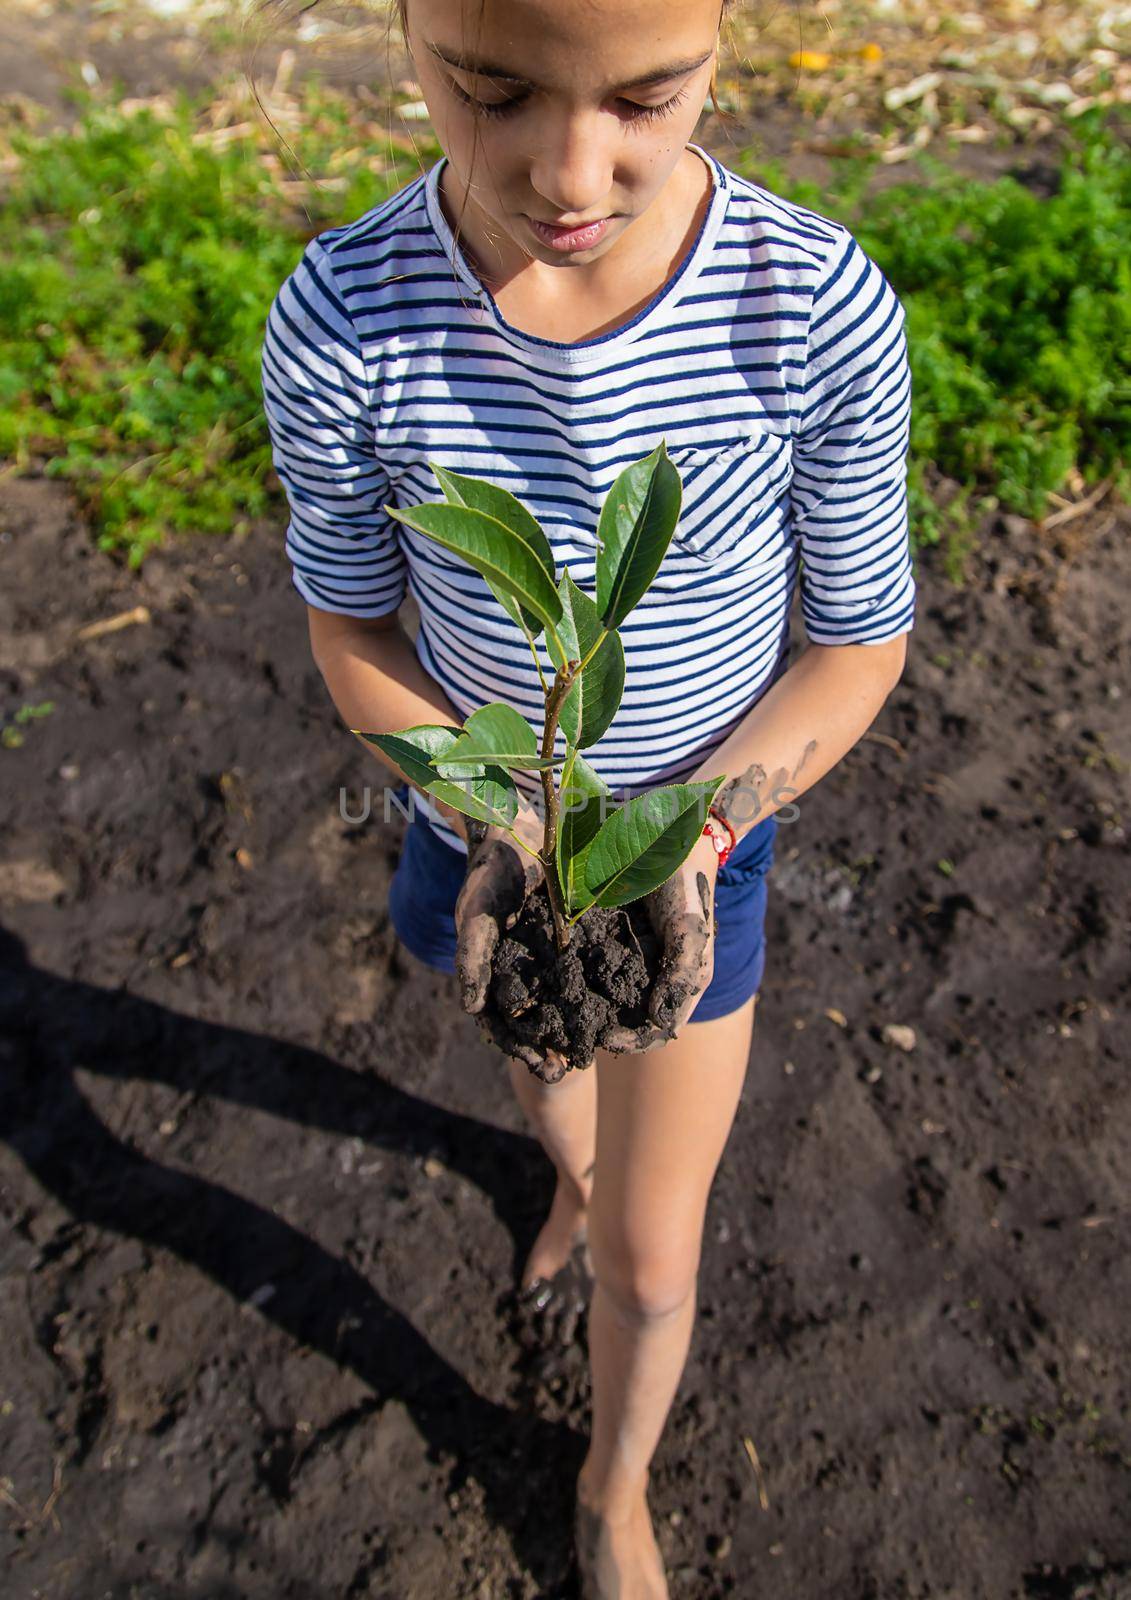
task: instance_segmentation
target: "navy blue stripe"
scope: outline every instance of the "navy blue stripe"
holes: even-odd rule
[[[297,592],[312,606],[364,618],[389,613],[411,592],[421,612],[416,654],[459,708],[502,698],[537,722],[542,697],[529,648],[475,570],[383,510],[443,499],[431,462],[507,486],[540,518],[556,554],[588,593],[594,593],[598,514],[617,474],[664,439],[682,477],[680,524],[648,594],[621,627],[629,674],[619,717],[595,750],[594,765],[615,791],[689,778],[785,668],[791,598],[799,576],[806,634],[821,645],[879,643],[913,627],[916,600],[907,524],[906,468],[912,399],[903,308],[883,273],[843,225],[781,198],[712,161],[717,184],[694,245],[668,283],[617,329],[568,345],[510,326],[457,251],[436,196],[439,165],[366,214],[315,239],[273,302],[263,344],[262,387],[275,464],[291,507],[285,542]],[[438,823],[440,836],[463,848],[453,829]]]

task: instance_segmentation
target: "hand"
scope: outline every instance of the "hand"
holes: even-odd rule
[[[456,966],[464,1009],[474,1016],[483,1011],[491,979],[493,961],[500,937],[521,911],[526,899],[545,881],[542,863],[516,843],[507,829],[465,818],[468,853],[467,871],[454,908],[457,937]],[[507,1044],[506,1049],[547,1081],[556,1081],[567,1069],[567,1062],[554,1050],[541,1055],[531,1046]],[[544,837],[544,823],[533,807],[521,807],[511,827],[534,851],[541,851]]]
[[[645,1053],[674,1039],[691,1016],[713,976],[715,932],[714,895],[719,861],[710,838],[702,837],[677,872],[642,900],[662,945],[661,968],[649,1002],[649,1020],[637,1029],[619,1028],[609,1030],[601,1043],[612,1053]]]

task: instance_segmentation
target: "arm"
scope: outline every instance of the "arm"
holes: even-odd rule
[[[882,272],[847,231],[839,230],[813,294],[793,446],[792,531],[802,559],[801,600],[808,647],[693,777],[729,774],[716,803],[739,836],[804,793],[843,758],[865,733],[902,674],[915,603],[906,489],[911,407],[911,379],[903,307]]]
[[[363,619],[327,612],[308,605],[311,651],[331,697],[347,727],[375,733],[391,732],[422,723],[447,723],[460,727],[463,720],[439,685],[424,670],[395,612],[377,618]],[[466,841],[467,817],[431,796],[431,802]],[[382,753],[377,759],[407,783],[412,781]],[[373,746],[359,737],[359,742],[373,757],[379,755]]]
[[[332,262],[316,239],[278,293],[267,318],[262,353],[262,390],[274,464],[291,510],[286,542],[296,588],[306,601],[311,651],[336,707],[349,728],[384,734],[419,723],[463,723],[442,690],[423,670],[397,616],[407,588],[407,561],[384,507],[391,495],[390,481],[373,448],[373,376],[344,301],[335,284]],[[462,815],[434,801],[453,827],[466,839]],[[410,781],[388,758],[382,758],[398,778]],[[375,747],[358,740],[372,756]]]
[[[413,645],[393,612],[373,619],[359,619],[307,606],[312,654],[338,711],[352,731],[389,732],[422,723],[462,724],[462,719],[438,684],[421,667]],[[457,932],[457,966],[464,1008],[474,1014],[484,1008],[494,952],[507,914],[518,909],[543,876],[536,857],[542,843],[543,825],[536,811],[522,805],[511,830],[484,826],[430,795],[430,801],[468,844],[468,872],[455,909]],[[567,1068],[552,1050],[545,1061],[532,1049],[509,1042],[507,1048],[548,1081],[555,1082]],[[525,838],[528,847],[523,855],[509,843],[512,830]],[[412,781],[382,752],[379,761],[408,783]],[[376,755],[374,747],[359,739],[367,751]]]
[[[728,738],[692,776],[693,782],[726,772],[729,779],[720,790],[715,807],[727,818],[739,838],[772,813],[791,803],[831,770],[868,730],[903,672],[908,636],[903,634],[882,643],[830,646],[810,644]]]
[[[687,781],[703,781],[725,771],[731,775],[719,791],[715,804],[740,839],[752,826],[794,800],[836,764],[866,731],[902,673],[906,650],[906,634],[876,645],[817,646],[812,644],[764,696],[734,732]],[[650,1051],[676,1035],[694,1011],[714,972],[714,898],[719,859],[709,838],[700,837],[678,871],[648,897],[649,913],[664,945],[664,964],[651,998],[649,1023],[637,1030],[620,1029],[605,1038],[611,1051]]]

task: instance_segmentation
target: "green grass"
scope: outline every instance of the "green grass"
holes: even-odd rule
[[[203,106],[183,98],[167,120],[86,103],[75,132],[13,138],[18,164],[0,212],[0,451],[20,468],[68,478],[106,548],[122,550],[133,567],[170,532],[225,532],[270,508],[276,494],[259,394],[259,350],[267,306],[313,232],[357,216],[418,174],[418,163],[358,131],[343,97],[308,88],[298,148],[307,167],[335,187],[310,190],[304,215],[248,140],[220,149],[194,140]],[[1075,468],[1088,485],[1113,472],[1125,498],[1131,490],[1131,156],[1126,139],[1103,131],[1098,111],[1079,118],[1057,197],[1042,200],[1012,179],[977,185],[929,162],[930,177],[865,196],[873,156],[847,161],[835,190],[797,183],[739,154],[731,163],[785,196],[846,222],[887,275],[906,307],[914,392],[910,488],[914,540],[963,547],[982,505],[1039,517]],[[930,462],[963,487],[945,514],[924,489]],[[417,138],[425,164],[440,154],[423,128]]]
[[[217,152],[192,140],[198,117],[184,99],[170,122],[89,106],[76,132],[14,140],[21,163],[0,215],[0,452],[24,468],[46,458],[47,473],[69,479],[96,528],[101,548],[124,548],[133,567],[170,531],[225,532],[268,507],[270,455],[259,390],[259,355],[264,319],[273,295],[313,232],[363,211],[403,185],[413,174],[406,159],[379,176],[364,170],[343,189],[314,194],[310,216],[296,212],[247,141]],[[348,125],[313,104],[314,143],[326,160],[349,141]]]
[[[970,499],[1037,519],[1049,510],[1048,492],[1061,491],[1074,468],[1089,486],[1112,473],[1121,497],[1131,496],[1131,152],[1124,125],[1117,134],[1104,131],[1100,109],[1078,119],[1054,198],[1042,198],[1012,178],[975,184],[932,159],[921,162],[928,181],[900,184],[862,201],[873,160],[854,160],[836,197],[812,185],[774,184],[776,190],[848,223],[905,304],[914,399],[909,484],[913,528],[919,543],[936,543],[945,532],[960,543],[970,534]],[[963,486],[946,519],[924,488],[924,469],[929,462]]]

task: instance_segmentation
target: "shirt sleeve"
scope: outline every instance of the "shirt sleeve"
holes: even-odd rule
[[[800,547],[802,615],[809,641],[823,645],[881,643],[910,631],[914,624],[915,590],[910,546],[906,481],[911,417],[911,383],[903,306],[881,271],[846,229],[835,242],[813,294],[804,381],[794,435],[793,528]]]
[[[268,314],[261,360],[262,391],[275,469],[286,493],[290,514],[285,544],[296,589],[311,606],[334,613],[369,618],[392,613],[402,604],[407,586],[407,564],[394,523],[381,508],[391,498],[389,480],[376,459],[369,378],[356,330],[335,285],[326,251],[314,240],[279,291]]]

